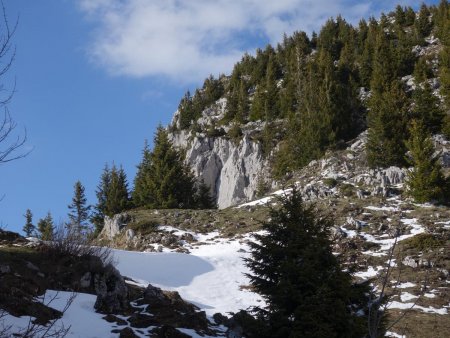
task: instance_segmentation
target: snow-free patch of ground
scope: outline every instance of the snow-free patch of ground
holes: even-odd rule
[[[263,304],[262,298],[255,293],[244,289],[249,285],[249,281],[245,274],[249,272],[243,259],[250,256],[247,241],[251,239],[251,234],[239,239],[218,239],[213,236],[203,235],[203,245],[193,245],[189,246],[190,254],[170,252],[157,253],[137,252],[118,250],[113,251],[117,266],[122,275],[129,277],[142,285],[152,284],[166,290],[178,291],[182,298],[198,306],[209,315],[219,312],[225,314],[229,312],[237,312],[248,307]]]

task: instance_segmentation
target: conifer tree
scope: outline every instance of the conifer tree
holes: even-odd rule
[[[140,165],[137,178],[139,178],[135,183],[135,191],[137,188],[138,193],[133,193],[134,201],[136,207],[143,206],[150,208],[188,208],[194,206],[194,197],[195,193],[193,176],[189,167],[183,163],[183,158],[181,152],[175,149],[168,138],[167,131],[159,125],[154,140],[154,149],[150,152],[144,152],[144,157]]]
[[[74,186],[74,195],[72,199],[72,203],[68,207],[70,211],[68,215],[70,222],[68,225],[69,229],[75,233],[79,233],[87,229],[87,221],[89,220],[89,216],[90,206],[87,205],[87,200],[85,194],[85,189],[81,182],[77,181]]]
[[[267,66],[265,85],[264,108],[264,117],[266,121],[271,121],[277,118],[279,114],[278,101],[277,75],[278,70],[274,55],[270,55]]]
[[[364,317],[358,317],[355,312],[364,307],[367,301],[363,293],[367,288],[356,291],[356,287],[352,286],[350,275],[342,270],[337,259],[332,252],[330,236],[332,221],[317,212],[313,206],[304,206],[299,192],[294,188],[291,196],[282,198],[280,208],[271,210],[270,220],[262,224],[266,234],[256,236],[257,242],[251,242],[251,257],[245,261],[252,272],[248,276],[253,287],[265,300],[267,305],[263,308],[256,308],[257,317],[261,320],[262,326],[253,337],[269,337],[273,338],[296,337],[364,337],[365,323]]]
[[[433,25],[431,21],[430,20],[430,12],[427,6],[423,3],[422,3],[417,20],[415,22],[415,30],[417,38],[422,40],[428,36],[431,32]]]
[[[146,201],[150,201],[152,197],[151,195],[152,191],[148,187],[147,179],[149,178],[151,170],[151,152],[149,148],[147,140],[145,140],[144,147],[142,154],[142,158],[141,162],[137,165],[137,172],[134,181],[134,188],[132,192],[132,198],[134,206],[142,206],[146,204]]]
[[[105,215],[112,216],[121,212],[129,208],[130,202],[128,187],[127,177],[122,167],[118,168],[113,164],[110,174],[110,184],[109,189],[106,196],[106,204]]]
[[[407,190],[408,194],[413,197],[415,201],[421,203],[433,201],[444,202],[449,199],[445,192],[446,182],[441,170],[438,158],[434,154],[434,147],[429,133],[424,125],[421,121],[413,120],[410,129],[410,137],[406,143],[411,155],[410,163],[414,166],[412,171],[408,172],[408,178],[406,182]]]
[[[180,127],[181,129],[185,129],[189,127],[194,117],[194,113],[191,95],[189,91],[187,91],[184,97],[180,102],[178,109],[179,113],[179,121]]]
[[[106,210],[106,205],[108,190],[109,192],[111,174],[110,173],[110,169],[106,163],[101,175],[100,182],[98,186],[96,191],[97,203],[94,207],[94,212],[91,217],[91,221],[95,226],[95,232],[99,233],[103,227],[103,223]]]
[[[54,235],[55,228],[54,226],[53,219],[50,212],[48,212],[46,217],[42,219],[39,220],[37,226],[40,236],[41,239],[45,241],[50,241],[53,239]]]
[[[406,164],[405,157],[406,149],[404,141],[407,137],[406,119],[407,115],[408,101],[403,89],[400,83],[394,81],[385,92],[379,93],[375,91],[369,101],[368,128],[369,126],[366,148],[368,162],[371,167],[403,166]]]
[[[30,209],[27,209],[25,214],[24,216],[26,220],[26,222],[23,228],[23,231],[27,237],[30,237],[34,235],[36,231],[36,228],[32,221],[32,217],[33,217],[32,213]]]
[[[440,132],[442,125],[444,114],[440,106],[440,100],[434,95],[431,87],[427,80],[413,92],[413,100],[414,104],[413,109],[413,118],[421,121],[427,131],[431,133],[436,133]]]
[[[90,220],[95,226],[95,233],[98,233],[102,230],[105,216],[112,216],[125,210],[130,207],[130,202],[127,179],[126,175],[122,167],[118,168],[113,164],[111,170],[107,164],[106,164],[104,168],[96,191],[97,203],[94,208],[94,212]]]
[[[197,191],[195,197],[195,208],[200,209],[213,209],[217,207],[217,206],[214,199],[211,195],[209,186],[205,184],[204,180],[202,178],[197,184]]]

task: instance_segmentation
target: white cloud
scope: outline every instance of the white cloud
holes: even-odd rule
[[[88,49],[89,56],[98,64],[113,74],[136,77],[155,76],[165,76],[177,81],[194,82],[201,80],[211,73],[216,75],[231,70],[234,63],[239,60],[245,50],[251,51],[256,47],[263,47],[264,41],[256,43],[247,37],[261,36],[267,41],[274,43],[278,42],[284,33],[290,34],[296,30],[317,31],[327,18],[341,14],[349,21],[355,23],[362,17],[377,15],[382,10],[392,10],[392,1],[307,0],[131,0],[78,0],[80,8],[97,27],[89,44]],[[401,3],[417,5],[419,1],[409,0]]]

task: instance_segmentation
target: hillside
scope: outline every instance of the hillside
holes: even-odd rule
[[[210,77],[192,94],[188,92],[182,100],[168,129],[173,144],[185,150],[187,161],[196,175],[208,185],[220,208],[224,208],[254,199],[257,195],[283,186],[295,173],[312,161],[323,156],[326,151],[338,149],[368,128],[367,159],[370,168],[407,167],[405,142],[409,136],[410,123],[414,120],[421,120],[432,134],[443,134],[449,137],[450,124],[448,94],[449,69],[448,4],[443,0],[438,6],[424,6],[414,15],[411,8],[397,7],[395,11],[384,15],[379,19],[361,20],[358,26],[352,26],[340,17],[328,20],[318,34],[309,37],[303,32],[297,32],[291,36],[285,36],[282,43],[257,50],[255,55],[245,54],[229,76]],[[447,152],[444,157],[447,166],[449,156]]]
[[[449,337],[450,327],[450,4],[442,0],[438,6],[421,6],[417,12],[400,6],[377,19],[361,20],[356,28],[340,17],[328,20],[318,34],[294,33],[278,45],[256,50],[255,55],[245,54],[230,75],[210,76],[194,94],[187,92],[167,129],[159,125],[152,150],[146,142],[131,192],[123,167],[105,165],[96,193],[98,201],[91,219],[81,183],[71,206],[71,223],[66,224],[68,230],[54,229],[51,214],[39,222],[40,238],[27,238],[0,229],[0,338],[16,335],[23,337],[198,337],[261,338],[255,333],[271,326],[264,322],[276,306],[256,313],[250,310],[270,302],[252,280],[251,260],[262,240],[276,211],[284,210],[284,202],[295,194],[314,216],[314,225],[333,225],[319,233],[311,230],[308,216],[294,220],[296,230],[305,228],[303,242],[294,242],[293,247],[312,246],[306,259],[292,248],[295,265],[288,265],[288,276],[279,279],[279,284],[289,286],[276,295],[287,299],[295,313],[282,317],[281,337],[307,314],[297,312],[298,300],[297,279],[302,279],[304,295],[316,287],[306,274],[297,276],[304,261],[321,269],[314,259],[322,248],[328,255],[320,262],[330,268],[317,278],[332,282],[319,287],[313,311],[331,312],[334,294],[343,292],[338,305],[353,318],[349,328],[370,327],[373,305],[386,306],[386,323],[377,324],[383,337]],[[271,248],[278,258],[267,263],[277,268],[291,239],[283,231],[283,241],[276,237]],[[287,225],[272,224],[275,231],[287,229]],[[96,225],[95,233],[87,230],[88,221]],[[288,211],[282,216],[287,219],[296,214]],[[309,336],[329,336],[313,331]],[[261,280],[277,280],[263,274]]]
[[[354,272],[355,280],[372,279],[379,291],[385,276],[391,248],[397,240],[388,282],[388,292],[392,294],[389,313],[393,322],[407,309],[406,315],[391,331],[410,337],[445,337],[449,328],[447,322],[450,300],[448,290],[450,259],[449,243],[450,211],[448,207],[414,203],[402,193],[407,170],[393,167],[373,171],[363,164],[366,133],[363,133],[343,150],[330,152],[320,160],[312,162],[293,177],[291,183],[299,186],[306,200],[315,202],[320,209],[325,210],[335,219],[334,240],[334,251],[342,258],[344,266]],[[183,297],[202,305],[207,312],[222,308],[215,303],[223,297],[230,311],[243,306],[242,299],[247,306],[254,304],[246,296],[232,297],[235,304],[229,304],[228,294],[236,294],[237,286],[246,287],[245,279],[234,271],[246,271],[244,267],[229,256],[229,249],[234,248],[234,255],[245,257],[248,250],[245,243],[249,240],[249,234],[259,230],[259,223],[268,217],[268,207],[277,201],[277,195],[289,194],[289,189],[276,191],[258,200],[220,210],[134,210],[107,220],[102,235],[105,240],[112,240],[114,246],[133,250],[151,252],[177,252],[208,259],[216,271],[202,274],[192,282],[175,288]],[[134,277],[152,282],[165,279],[157,273],[138,271],[132,267],[124,267]],[[444,153],[448,151],[449,143],[438,138]],[[217,276],[218,290],[209,276]],[[222,268],[229,269],[227,274],[220,273]],[[220,263],[223,257],[227,257],[225,263]],[[227,289],[235,283],[236,288]],[[165,286],[174,286],[168,281]],[[211,257],[213,250],[217,252]],[[433,333],[428,332],[433,327]]]

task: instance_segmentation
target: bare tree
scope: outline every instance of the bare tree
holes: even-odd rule
[[[18,23],[18,18],[12,26],[8,19],[3,1],[1,1],[2,18],[0,24],[0,109],[3,109],[3,117],[0,123],[0,164],[1,164],[25,157],[30,152],[19,152],[19,150],[25,143],[27,139],[27,134],[25,129],[23,133],[16,133],[17,124],[11,117],[8,106],[15,92],[15,80],[12,88],[8,88],[4,83],[4,78],[10,69],[14,61],[16,54],[16,49],[12,42],[12,39],[16,31]]]

